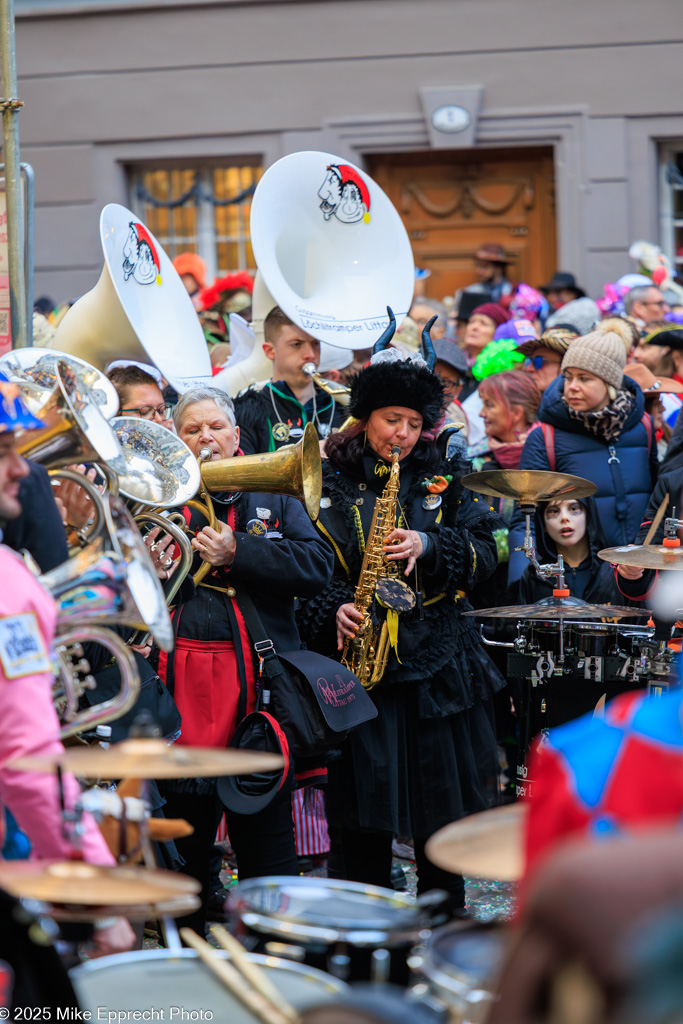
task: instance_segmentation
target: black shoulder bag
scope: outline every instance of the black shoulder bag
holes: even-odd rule
[[[261,668],[261,708],[274,716],[284,730],[293,758],[307,759],[318,757],[341,743],[350,730],[376,717],[377,709],[357,677],[337,661],[307,650],[297,650],[278,653],[267,634],[251,597],[242,590],[235,599],[242,614]]]

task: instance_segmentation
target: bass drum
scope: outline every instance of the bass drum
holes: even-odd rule
[[[138,951],[101,958],[73,968],[69,974],[82,1011],[90,1011],[94,1020],[134,1020],[133,1011],[156,1010],[154,1019],[173,1020],[210,1020],[232,1024],[254,1024],[255,1017],[219,980],[199,958],[194,950],[184,948],[176,951],[160,949]],[[344,983],[317,970],[276,958],[248,954],[249,959],[262,968],[287,1001],[300,1011],[344,994],[348,989]],[[230,956],[224,951],[215,950],[217,955],[227,960]]]

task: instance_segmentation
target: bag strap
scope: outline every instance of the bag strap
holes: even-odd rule
[[[252,642],[254,650],[259,660],[259,675],[265,674],[270,680],[284,673],[284,669],[277,655],[273,642],[268,636],[251,596],[241,589],[234,599],[242,615]]]
[[[550,471],[554,472],[556,468],[555,446],[554,439],[554,428],[552,425],[542,422],[541,427],[544,439],[549,466]]]
[[[648,442],[648,455],[651,456],[652,452],[652,442],[653,438],[652,421],[651,417],[648,413],[644,413],[641,419],[641,422],[644,426],[646,431]]]

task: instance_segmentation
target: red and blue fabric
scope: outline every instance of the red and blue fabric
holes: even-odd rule
[[[642,827],[664,826],[680,820],[683,813],[683,690],[674,690],[659,697],[646,696],[640,691],[621,695],[606,706],[604,719],[594,717],[592,713],[551,731],[537,746],[530,757],[527,773],[530,794],[526,841],[527,875],[564,840],[582,835],[611,836]]]

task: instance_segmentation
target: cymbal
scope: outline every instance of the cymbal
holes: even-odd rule
[[[447,871],[475,877],[505,881],[515,881],[522,877],[524,866],[523,838],[527,807],[525,803],[516,803],[495,808],[466,817],[444,827],[432,835],[426,845],[426,854],[432,863]]]
[[[610,563],[632,567],[661,570],[683,570],[683,547],[671,548],[658,545],[643,546],[633,544],[603,549],[598,554],[599,558]]]
[[[158,739],[129,739],[113,745],[106,749],[96,746],[71,747],[51,755],[29,755],[8,763],[12,769],[39,772],[52,772],[58,766],[82,778],[120,779],[125,778],[158,779],[190,778],[248,774],[254,772],[276,770],[285,764],[280,755],[242,749],[187,747],[167,744]]]
[[[48,903],[116,907],[138,904],[163,903],[187,894],[196,894],[202,886],[193,878],[171,871],[124,866],[118,867],[96,865],[80,861],[2,861],[0,865],[0,886],[16,897],[37,899]]]
[[[186,893],[173,899],[156,902],[116,905],[111,914],[107,913],[108,908],[100,906],[82,907],[48,903],[44,912],[59,923],[84,923],[93,922],[105,916],[123,916],[132,921],[145,921],[155,919],[162,916],[179,917],[189,914],[200,908],[203,902],[197,895]]]
[[[461,483],[467,488],[490,497],[509,498],[516,499],[520,505],[534,505],[538,502],[552,499],[561,500],[575,499],[590,496],[596,492],[598,486],[583,478],[572,475],[547,471],[497,469],[499,470],[486,470],[461,477]]]
[[[574,620],[605,618],[639,617],[649,615],[649,609],[610,605],[589,604],[577,598],[546,598],[534,604],[504,606],[491,608],[477,609],[463,613],[463,617],[528,620],[555,621],[567,619]]]

